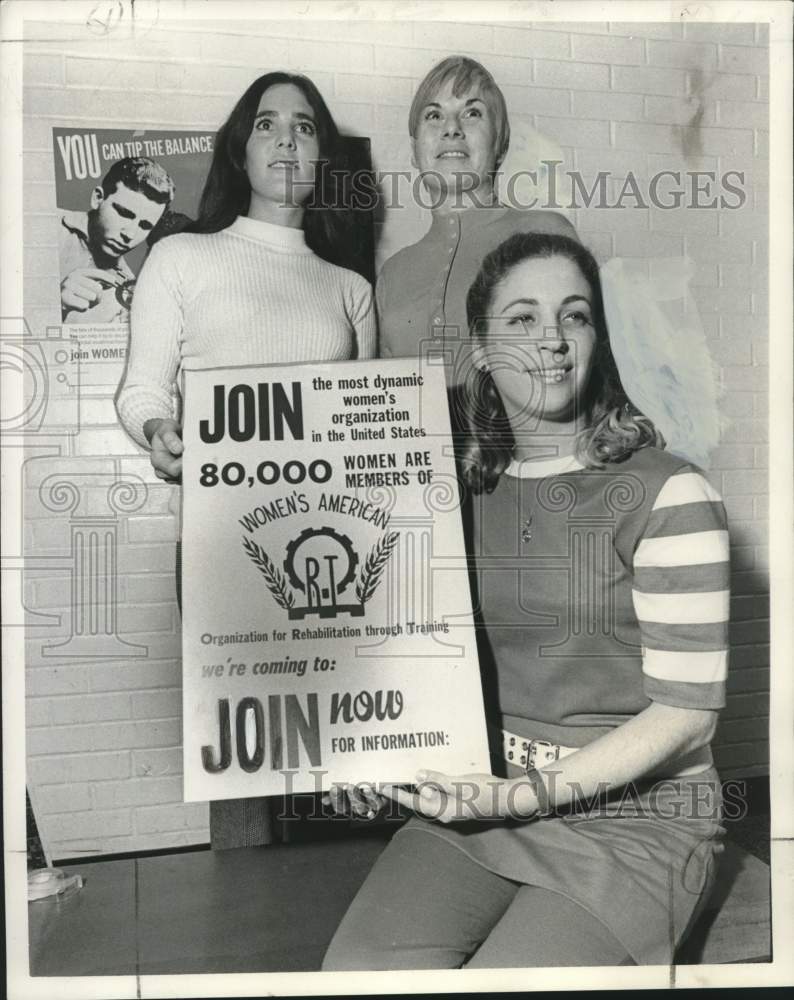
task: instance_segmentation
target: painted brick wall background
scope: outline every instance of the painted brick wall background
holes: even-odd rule
[[[767,332],[768,56],[765,26],[749,24],[530,24],[323,22],[216,23],[195,21],[97,36],[84,27],[55,23],[27,24],[24,63],[24,315],[34,339],[58,334],[57,221],[51,142],[52,126],[216,128],[250,80],[271,67],[305,72],[316,81],[344,132],[370,136],[376,169],[408,169],[407,109],[417,82],[438,59],[455,52],[470,54],[486,64],[506,93],[517,143],[562,153],[563,169],[577,169],[590,184],[605,169],[617,191],[629,169],[641,180],[661,170],[744,170],[747,203],[736,211],[583,208],[567,213],[601,261],[615,254],[638,261],[688,254],[696,264],[694,295],[725,390],[723,443],[713,457],[709,474],[724,496],[731,521],[734,590],[730,700],[719,729],[715,755],[724,777],[767,773],[768,693]],[[80,432],[38,436],[26,454],[24,537],[27,638],[27,772],[40,825],[55,858],[167,847],[208,841],[207,805],[181,803],[181,717],[179,643],[173,568],[177,524],[172,489],[152,477],[148,460],[118,427],[112,401],[119,363],[110,363],[81,387]],[[118,570],[112,597],[114,645],[106,658],[85,657],[64,643],[70,634],[72,547],[98,531]],[[379,234],[378,263],[421,235],[430,218],[418,208],[387,212]],[[59,467],[80,481],[80,498],[59,494],[51,475]],[[109,501],[108,484],[121,481],[128,486]],[[113,566],[96,579],[113,588]]]

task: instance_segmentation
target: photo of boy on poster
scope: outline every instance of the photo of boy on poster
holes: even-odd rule
[[[67,211],[62,217],[59,250],[62,318],[64,322],[123,322],[128,315],[134,274],[123,257],[151,236],[174,196],[174,182],[160,165],[145,158],[126,158],[115,163],[91,194],[88,212]]]
[[[53,157],[59,213],[58,242],[61,321],[66,325],[116,326],[127,323],[137,276],[150,248],[162,237],[181,230],[195,218],[199,195],[214,144],[214,133],[164,132],[97,129],[89,130],[57,127],[52,129]]]

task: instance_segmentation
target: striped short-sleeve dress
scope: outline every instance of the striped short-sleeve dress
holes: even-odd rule
[[[729,584],[728,537],[723,503],[701,470],[657,448],[648,448],[602,470],[584,469],[570,459],[510,466],[492,493],[472,498],[472,537],[483,678],[494,724],[513,733],[575,748],[584,746],[642,711],[653,701],[687,708],[720,709],[725,697]],[[415,818],[396,836],[440,836],[490,870],[510,879],[564,893],[603,921],[639,964],[669,963],[711,884],[722,837],[720,786],[708,747],[676,760],[597,801],[575,803],[567,812],[527,823],[461,824],[446,826]],[[502,772],[513,777],[521,771],[503,763]]]

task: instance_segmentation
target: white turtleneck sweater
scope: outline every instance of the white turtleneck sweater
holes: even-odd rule
[[[174,417],[174,390],[180,365],[189,359],[200,367],[333,361],[376,356],[376,323],[372,291],[367,281],[356,273],[321,260],[306,244],[303,231],[240,217],[230,227],[215,234],[176,234],[155,244],[140,274],[132,303],[129,362],[116,403],[120,420],[137,443],[149,447],[142,430],[145,420]]]

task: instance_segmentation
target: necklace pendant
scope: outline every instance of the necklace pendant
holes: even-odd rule
[[[532,538],[532,532],[531,528],[533,520],[532,515],[528,519],[523,522],[521,533],[521,538],[523,542],[529,542]]]

